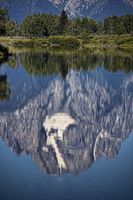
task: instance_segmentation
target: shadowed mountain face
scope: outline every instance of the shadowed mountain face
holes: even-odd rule
[[[133,4],[131,0],[92,0],[49,0],[55,7],[59,8],[63,8],[67,11],[68,15],[73,17],[78,16],[89,16],[94,18],[101,19],[111,15],[121,15],[129,13],[133,13]]]
[[[87,16],[92,17],[98,19],[102,19],[108,16],[113,15],[122,15],[130,13],[133,13],[133,5],[132,0],[81,0],[41,0],[43,1],[35,0],[21,0],[23,1],[15,0],[1,0],[0,2],[0,6],[5,6],[9,9],[10,17],[14,19],[19,21],[23,19],[26,15],[38,12],[48,13],[59,14],[64,8],[70,17],[83,16]]]
[[[126,139],[133,130],[133,73],[127,74],[123,71],[119,71],[114,73],[106,71],[103,67],[108,68],[107,63],[107,55],[105,63],[104,57],[99,56],[92,70],[92,55],[86,59],[78,53],[76,58],[74,52],[71,62],[69,55],[65,55],[47,53],[50,57],[50,59],[45,60],[41,53],[32,57],[32,52],[18,54],[16,64],[17,68],[13,71],[5,66],[1,67],[4,73],[6,73],[12,86],[12,94],[10,102],[0,103],[0,135],[6,144],[12,148],[17,154],[25,153],[31,155],[32,158],[42,170],[50,174],[58,174],[68,172],[73,173],[77,173],[90,167],[94,161],[102,157],[109,158],[115,157],[118,153],[123,140]],[[59,64],[63,66],[62,58],[67,60],[68,69],[65,77],[61,77],[60,72],[49,74],[43,72],[41,76],[25,73],[28,68],[28,63],[31,67],[31,61],[41,66],[41,59],[38,58],[37,55],[44,60],[44,68],[49,66],[49,62],[53,59],[56,69],[61,69]],[[74,58],[78,59],[76,63],[82,63],[82,67],[88,65],[88,69],[83,70],[83,68],[79,69],[74,68]],[[20,93],[17,85],[14,81],[14,76],[18,77]],[[90,54],[88,52],[86,56]]]
[[[47,0],[20,0],[0,0],[0,7],[6,7],[9,11],[10,17],[15,20],[17,21],[21,21],[23,20],[25,16],[40,12],[43,13],[49,13],[58,14],[58,9],[51,4],[52,3]]]

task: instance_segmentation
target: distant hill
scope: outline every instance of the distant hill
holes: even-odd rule
[[[88,16],[99,20],[112,15],[120,15],[129,14],[129,13],[133,14],[133,0],[20,0],[0,0],[0,6],[3,7],[7,7],[9,11],[9,13],[12,19],[19,21],[21,21],[26,15],[38,12],[45,13],[59,14],[63,9],[65,9],[70,17],[83,16]]]

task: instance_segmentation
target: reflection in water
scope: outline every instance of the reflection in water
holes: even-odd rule
[[[96,69],[97,66],[102,66],[102,65],[109,71],[114,72],[119,71],[123,71],[128,72],[133,71],[133,65],[132,67],[133,59],[132,54],[125,54],[122,52],[119,54],[109,53],[111,54],[101,54],[101,52],[95,53],[93,51],[88,53],[87,51],[72,52],[72,53],[67,52],[65,55],[57,52],[58,53],[52,52],[36,52],[32,51],[34,52],[24,53],[19,56],[24,67],[29,74],[40,75],[53,74],[57,74],[61,73],[62,77],[66,77],[68,70],[68,68],[72,68],[78,70],[92,70]]]
[[[1,111],[0,114],[0,134],[4,141],[18,154],[24,152],[31,155],[33,159],[42,170],[48,173],[58,174],[66,172],[77,173],[90,167],[94,161],[102,157],[111,158],[118,154],[122,141],[128,137],[133,130],[133,73],[127,74],[118,72],[113,74],[106,71],[103,67],[107,68],[112,71],[132,71],[131,66],[132,58],[130,55],[114,57],[84,52],[68,54],[63,54],[51,52],[27,52],[18,54],[17,58],[26,71],[30,74],[39,75],[43,75],[42,77],[27,75],[21,67],[21,74],[16,70],[20,85],[18,91],[17,84],[14,85],[14,92],[10,101],[5,107],[4,104],[0,104]],[[130,68],[125,68],[121,64],[119,70],[117,63],[124,59],[128,59],[127,64]],[[62,73],[62,62],[66,67],[65,72]],[[57,74],[65,74],[63,79]],[[113,69],[116,63],[116,70]],[[46,76],[51,74],[53,76]]]
[[[102,66],[107,70],[113,72],[121,71],[128,72],[132,72],[133,70],[133,59],[132,52],[128,51],[124,52],[119,50],[103,51],[99,51],[89,50],[89,52],[84,50],[85,51],[61,51],[57,50],[56,52],[54,51],[48,51],[40,49],[28,49],[20,48],[20,50],[16,49],[18,50],[13,49],[13,51],[18,53],[19,51],[19,58],[21,62],[27,73],[35,75],[44,75],[61,74],[65,78],[68,72],[68,69],[71,68],[75,70],[82,70],[86,71],[91,70],[95,70],[97,67]],[[9,63],[9,64],[13,62],[14,65],[15,59],[15,55],[13,60],[13,57]]]
[[[66,128],[70,125],[75,123],[74,119],[73,119],[68,115],[64,113],[58,113],[50,117],[46,117],[46,119],[43,125],[45,129],[46,133],[46,146],[52,146],[54,150],[58,166],[59,166],[59,168],[60,172],[62,168],[66,169],[66,165],[64,160],[61,154],[57,145],[56,140],[64,141],[63,140],[63,134]],[[43,150],[47,152],[48,152],[48,148],[44,147],[43,146]]]
[[[1,74],[0,72],[0,101],[9,100],[10,94],[10,88],[9,84],[7,80],[7,75],[5,74]],[[1,71],[1,67],[2,63],[6,62],[7,60],[8,62],[9,56],[8,50],[4,47],[3,48],[0,44],[0,69]]]
[[[9,83],[7,81],[7,75],[0,75],[0,101],[9,100],[10,94],[10,90]]]

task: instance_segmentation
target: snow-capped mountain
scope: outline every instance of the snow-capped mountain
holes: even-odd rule
[[[113,15],[121,15],[129,13],[133,13],[133,1],[131,0],[40,0],[42,1],[36,0],[21,0],[23,1],[15,0],[0,0],[0,6],[6,6],[9,10],[11,17],[17,20],[21,20],[28,14],[29,14],[37,12],[43,12],[48,13],[59,14],[63,9],[67,11],[67,13],[70,17],[83,16],[87,16],[92,17],[98,19],[102,19],[108,16]]]
[[[68,15],[73,17],[78,16],[88,16],[96,18],[103,18],[109,15],[119,14],[118,15],[124,14],[127,12],[133,12],[133,1],[129,0],[90,0],[49,0],[55,7],[59,8],[63,8],[67,11]]]

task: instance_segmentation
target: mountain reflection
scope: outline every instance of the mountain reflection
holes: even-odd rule
[[[4,107],[0,113],[0,134],[4,141],[18,154],[24,153],[29,154],[40,168],[47,173],[52,174],[58,174],[68,172],[73,173],[77,173],[90,167],[94,161],[102,157],[111,158],[117,155],[120,149],[123,140],[126,139],[133,130],[133,74],[117,73],[112,74],[103,69],[103,67],[107,68],[112,71],[132,71],[131,67],[132,57],[127,54],[123,56],[119,55],[118,57],[106,55],[102,55],[91,53],[84,53],[82,56],[82,52],[62,55],[48,52],[33,52],[20,53],[18,57],[23,68],[30,74],[39,75],[43,75],[42,79],[37,76],[32,80],[30,75],[26,76],[24,80],[19,87],[21,90],[21,95],[16,88],[15,101],[10,101],[10,110]],[[124,68],[123,59],[128,66]],[[63,74],[63,78],[55,74]],[[60,69],[65,67],[65,72]],[[51,75],[48,79],[45,75]],[[25,83],[29,84],[26,89]],[[21,79],[21,74],[19,74],[19,79]],[[31,91],[35,95],[30,95]],[[0,105],[0,109],[4,105]]]

